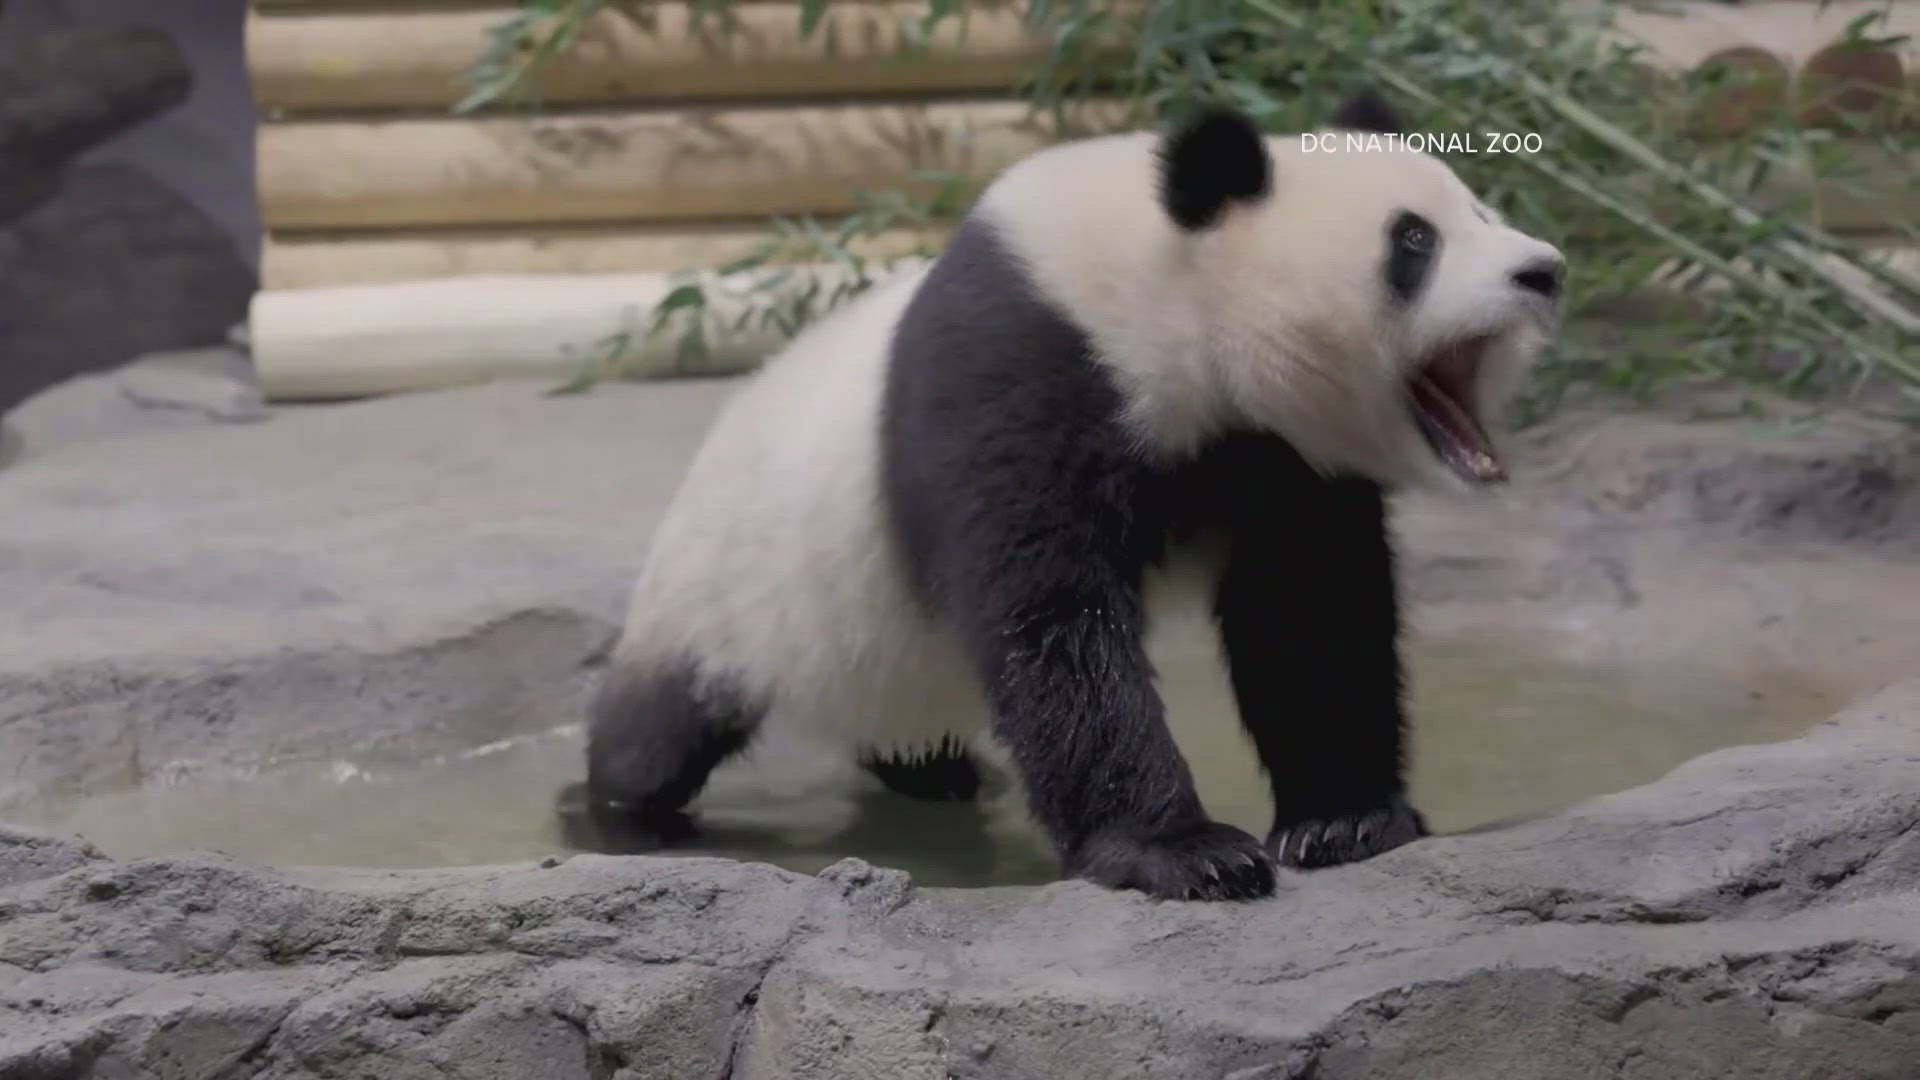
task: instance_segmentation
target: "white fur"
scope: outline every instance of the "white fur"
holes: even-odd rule
[[[1410,149],[1305,151],[1297,137],[1268,139],[1274,163],[1272,198],[1232,209],[1221,226],[1193,237],[1181,234],[1157,207],[1154,136],[1138,133],[1094,139],[1034,156],[1008,170],[981,201],[1042,288],[1091,330],[1103,358],[1126,380],[1136,425],[1146,444],[1175,452],[1190,449],[1226,423],[1249,422],[1276,427],[1318,466],[1356,470],[1385,483],[1459,485],[1428,448],[1405,407],[1401,391],[1414,359],[1443,342],[1504,327],[1481,380],[1481,416],[1492,416],[1548,334],[1546,307],[1513,286],[1508,275],[1531,258],[1558,254],[1552,246],[1509,227],[1481,203],[1444,162]],[[1426,289],[1403,322],[1386,304],[1380,279],[1387,221],[1400,209],[1421,213],[1444,238]]]
[[[917,609],[893,558],[878,499],[878,422],[888,335],[925,271],[917,268],[879,286],[796,337],[785,351],[747,381],[721,412],[661,523],[632,599],[615,664],[689,655],[771,703],[767,724],[796,725],[808,735],[858,746],[926,747],[949,733],[970,735],[982,727],[985,706],[954,640]]]
[[[1389,483],[1448,477],[1415,429],[1400,398],[1408,360],[1425,342],[1511,323],[1506,365],[1516,369],[1539,338],[1505,276],[1528,255],[1552,249],[1499,224],[1440,162],[1421,154],[1302,153],[1286,139],[1273,139],[1275,198],[1233,211],[1221,227],[1198,237],[1181,236],[1159,208],[1155,136],[1135,133],[1089,140],[1045,150],[1010,169],[987,190],[980,206],[1044,291],[1086,326],[1133,401],[1131,421],[1147,449],[1170,453],[1192,448],[1226,423],[1251,419],[1275,425],[1320,465],[1354,467]],[[918,609],[894,560],[878,495],[878,420],[890,334],[925,270],[885,283],[801,335],[745,384],[722,412],[664,519],[636,588],[615,664],[690,657],[771,703],[767,724],[856,747],[912,749],[984,729],[987,710],[956,639]],[[1425,214],[1445,237],[1441,258],[1409,322],[1389,316],[1379,276],[1387,219],[1401,207]],[[1203,575],[1178,574],[1160,581],[1204,587]]]

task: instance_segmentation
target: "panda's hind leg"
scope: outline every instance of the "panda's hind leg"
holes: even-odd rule
[[[976,799],[982,786],[982,772],[977,758],[959,738],[948,737],[927,748],[872,750],[862,755],[861,765],[891,791],[915,799],[939,802],[966,802]]]
[[[715,768],[747,747],[764,718],[765,709],[729,681],[704,674],[693,664],[652,665],[618,661],[610,668],[595,699],[590,720],[587,780],[563,793],[561,812],[570,829],[590,829],[597,846],[671,843],[693,837],[698,832],[685,807],[700,793]]]

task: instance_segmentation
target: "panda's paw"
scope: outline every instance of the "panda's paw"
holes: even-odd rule
[[[1204,820],[1144,833],[1117,830],[1096,836],[1081,849],[1074,875],[1112,888],[1138,890],[1160,899],[1220,901],[1258,899],[1273,894],[1277,876],[1272,858],[1257,838],[1233,826]]]
[[[983,785],[983,773],[975,756],[962,744],[949,738],[928,749],[890,753],[874,752],[862,757],[862,765],[890,791],[917,800],[935,802],[967,802],[977,798]]]
[[[571,847],[616,854],[648,851],[694,839],[698,836],[698,830],[691,816],[680,810],[642,812],[617,800],[592,795],[585,784],[574,783],[562,789],[555,801],[564,841]]]
[[[1334,866],[1368,859],[1429,834],[1423,818],[1403,797],[1395,797],[1384,805],[1356,813],[1320,818],[1310,818],[1275,827],[1268,840],[1268,849],[1281,865],[1303,869]]]

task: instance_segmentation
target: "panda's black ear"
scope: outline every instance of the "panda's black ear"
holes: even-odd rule
[[[1382,134],[1406,134],[1406,125],[1398,110],[1376,92],[1369,90],[1360,90],[1348,96],[1335,112],[1331,125],[1334,129]]]
[[[1272,163],[1263,133],[1247,115],[1231,107],[1215,106],[1201,110],[1165,135],[1160,146],[1160,199],[1165,212],[1182,230],[1195,231],[1216,223],[1230,202],[1260,198],[1270,190]]]

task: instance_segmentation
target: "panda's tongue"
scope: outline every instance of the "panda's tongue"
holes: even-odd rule
[[[1478,484],[1498,483],[1507,479],[1505,470],[1496,459],[1486,432],[1461,401],[1448,372],[1431,369],[1421,371],[1410,383],[1414,412],[1426,435],[1443,461],[1465,480]]]

